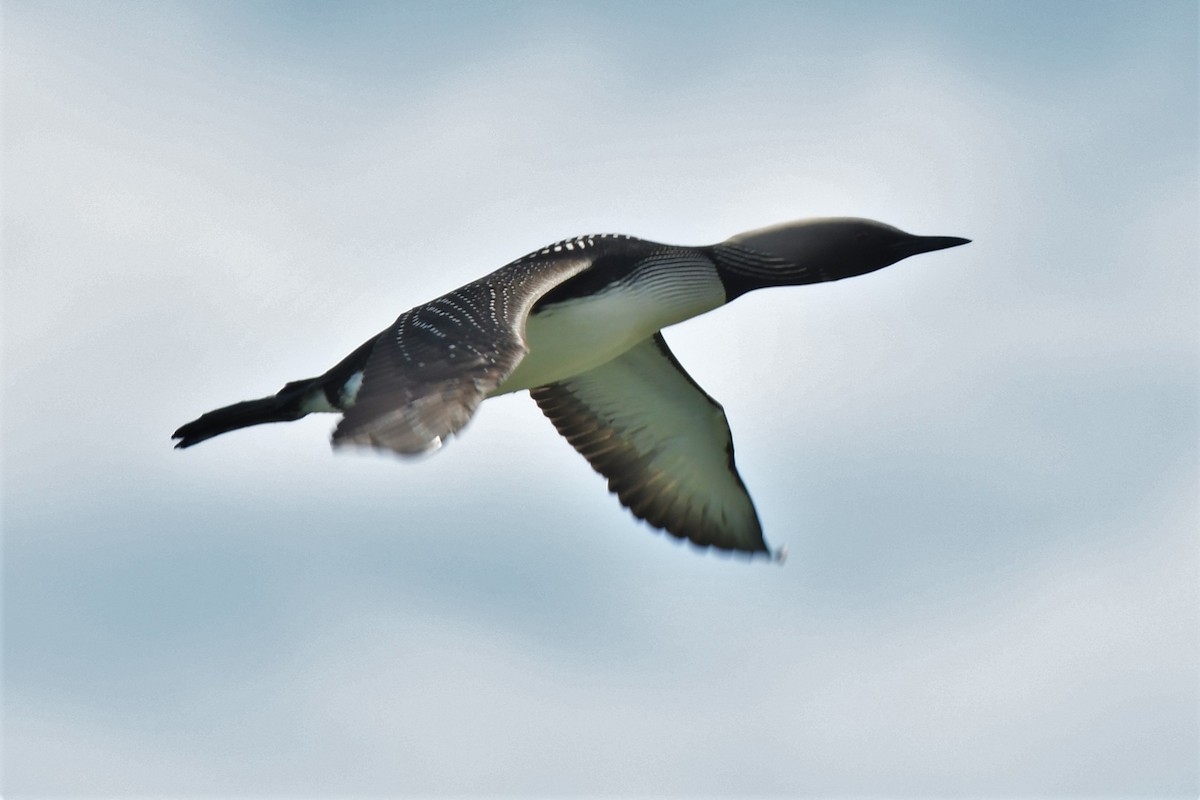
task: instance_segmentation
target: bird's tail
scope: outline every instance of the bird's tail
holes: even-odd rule
[[[177,440],[175,447],[181,449],[233,430],[273,422],[294,421],[316,411],[330,412],[340,410],[356,396],[363,372],[377,337],[373,337],[366,342],[321,376],[288,383],[274,396],[238,403],[211,411],[180,427],[171,437]]]
[[[307,415],[308,411],[303,408],[303,402],[312,381],[300,381],[288,385],[276,395],[259,399],[241,402],[211,411],[184,425],[174,432],[172,438],[178,440],[174,447],[182,449],[230,431],[261,424],[297,420]]]

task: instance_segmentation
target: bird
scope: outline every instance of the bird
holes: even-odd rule
[[[872,219],[829,217],[794,221],[740,233],[712,246],[675,246],[617,234],[578,235],[538,249],[481,278],[401,314],[394,323],[319,376],[287,383],[274,395],[214,409],[175,430],[175,448],[188,448],[225,432],[265,423],[292,421],[320,411],[343,414],[332,434],[333,448],[368,447],[410,456],[433,452],[466,425],[484,399],[526,390],[557,430],[607,481],[608,488],[635,517],[697,548],[782,558],[784,551],[768,548],[755,506],[736,467],[731,432],[722,406],[692,379],[668,347],[662,329],[720,307],[755,289],[829,282],[870,273],[915,255],[968,244],[970,239],[948,236],[918,236]]]

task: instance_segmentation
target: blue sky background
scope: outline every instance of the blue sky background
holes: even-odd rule
[[[610,794],[1197,795],[1198,556],[1197,11],[1195,3],[9,3],[3,5],[3,322],[4,794],[203,795]],[[329,453],[329,415],[237,433],[181,454],[170,449],[170,431],[199,413],[322,371],[405,310],[559,237],[615,231],[673,243],[712,243],[742,230],[798,217],[843,214],[874,217],[918,233],[968,236],[975,243],[843,283],[758,293],[667,332],[679,360],[727,408],[742,470],[772,544],[790,547],[785,567],[698,554],[637,524],[524,395],[489,401],[461,439],[425,461]]]

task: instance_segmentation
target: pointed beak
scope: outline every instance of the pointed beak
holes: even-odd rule
[[[931,252],[967,244],[972,240],[960,237],[938,236],[916,236],[906,244],[906,249],[910,250],[910,255]]]

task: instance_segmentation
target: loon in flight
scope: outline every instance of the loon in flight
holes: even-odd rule
[[[181,449],[229,431],[263,423],[295,420],[317,411],[343,414],[332,436],[333,447],[367,446],[409,455],[432,451],[466,425],[483,399],[526,389],[564,438],[608,481],[608,487],[632,513],[653,526],[703,548],[770,554],[752,501],[735,467],[731,434],[722,407],[688,375],[665,343],[661,329],[721,306],[754,289],[834,281],[875,271],[911,256],[969,243],[958,237],[912,235],[874,220],[824,217],[744,232],[716,245],[695,247],[666,245],[622,235],[591,235],[560,241],[525,256],[473,282],[408,311],[321,376],[287,383],[276,395],[218,408],[179,428],[172,436]]]

